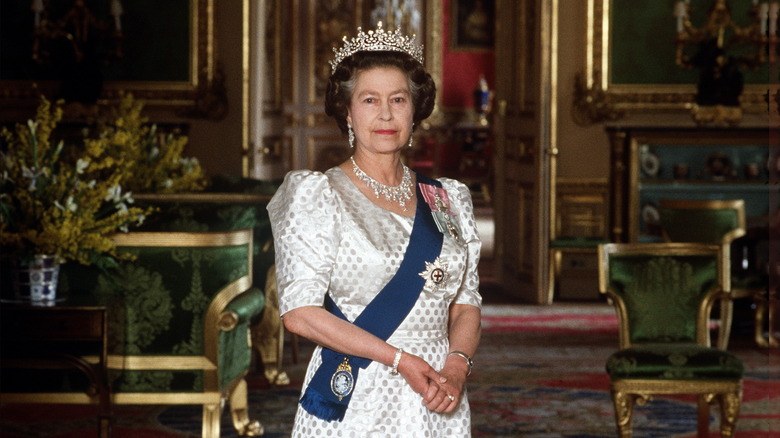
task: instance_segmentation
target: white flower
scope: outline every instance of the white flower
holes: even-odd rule
[[[33,179],[37,176],[31,169],[26,166],[24,166],[22,167],[23,177]]]
[[[183,157],[180,159],[180,163],[184,166],[186,173],[192,172],[196,166],[198,166],[199,162],[198,162],[197,158],[193,157],[189,158]]]
[[[87,187],[91,189],[92,187],[93,189],[96,184],[96,180],[92,179],[94,180],[90,180],[87,184]]]
[[[74,200],[73,196],[69,196],[66,201],[66,209],[72,212],[76,212],[78,208],[78,207]]]
[[[109,189],[107,194],[104,198],[105,201],[121,202],[121,187],[120,185],[116,185]]]
[[[55,207],[56,207],[62,211],[66,211],[67,210],[72,212],[76,212],[78,208],[77,204],[75,203],[74,199],[71,195],[70,197],[68,197],[66,201],[66,205],[64,206],[58,201],[54,201],[54,203]]]
[[[173,185],[173,180],[169,178],[170,179],[166,179],[166,180],[163,184],[164,187],[167,188],[171,188]]]
[[[28,119],[27,124],[29,128],[31,131],[35,131],[37,128],[38,122],[31,119]]]
[[[30,179],[30,183],[27,189],[32,192],[36,190],[37,180],[40,175],[44,173],[45,168],[37,171],[38,172],[34,172],[29,168],[23,165],[22,172],[24,177]]]
[[[154,146],[150,151],[149,155],[149,159],[150,161],[156,159],[158,156],[160,152],[160,150],[158,147]]]
[[[76,164],[76,168],[77,174],[83,174],[83,173],[88,167],[90,163],[89,161],[82,158],[79,158]]]

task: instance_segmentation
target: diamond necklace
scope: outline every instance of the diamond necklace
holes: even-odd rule
[[[399,204],[407,212],[406,202],[413,197],[413,186],[411,173],[408,167],[402,164],[403,168],[403,175],[400,185],[393,187],[380,183],[366,174],[355,162],[354,157],[350,157],[353,167],[353,171],[358,179],[365,183],[374,193],[377,198],[382,194],[386,200]]]

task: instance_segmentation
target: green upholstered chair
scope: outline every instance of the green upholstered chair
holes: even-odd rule
[[[159,209],[143,226],[143,231],[224,231],[245,228],[253,228],[253,285],[266,294],[266,303],[262,315],[252,327],[253,347],[262,366],[264,374],[270,383],[278,385],[289,385],[289,377],[282,368],[283,326],[279,320],[278,303],[275,294],[275,289],[270,291],[274,296],[269,296],[267,277],[274,263],[273,242],[269,218],[266,207],[276,187],[274,183],[245,178],[235,178],[224,176],[215,179],[210,192],[196,193],[136,195],[136,201],[141,204],[153,206]]]
[[[61,272],[60,287],[69,297],[87,296],[108,308],[108,364],[112,404],[203,404],[203,437],[216,438],[220,436],[220,417],[225,400],[229,402],[235,428],[241,435],[254,436],[263,434],[262,425],[247,418],[247,386],[244,378],[251,364],[250,324],[263,312],[264,296],[260,289],[252,287],[252,229],[221,232],[137,232],[114,235],[121,253],[134,255],[134,260],[120,262],[118,267],[105,271],[79,265],[69,266]]]
[[[157,207],[158,211],[148,218],[140,230],[149,231],[201,232],[206,231],[227,231],[248,228],[253,229],[253,275],[254,285],[262,289],[264,284],[267,270],[274,262],[273,243],[269,218],[265,207],[273,195],[257,193],[209,192],[207,193],[151,194],[135,195],[136,202],[141,205]]]
[[[698,396],[699,410],[699,436],[708,436],[709,416],[709,403],[716,401],[720,404],[721,419],[720,430],[723,437],[733,436],[740,406],[743,369],[742,361],[729,352],[710,346],[709,318],[714,301],[728,296],[728,276],[720,246],[691,243],[635,243],[631,244],[607,244],[599,246],[599,291],[607,295],[616,309],[619,321],[619,350],[609,357],[606,365],[619,436],[630,437],[634,403],[644,404],[657,394],[694,394]]]
[[[730,273],[731,261],[731,245],[734,240],[745,235],[746,231],[745,206],[743,200],[701,200],[679,199],[660,199],[659,204],[660,219],[664,240],[668,242],[692,242],[717,244],[722,246],[725,266]],[[719,310],[720,318],[717,347],[726,349],[733,318],[732,299],[759,296],[766,288],[761,285],[761,280],[750,276],[744,278],[729,274],[731,296],[721,301]]]
[[[745,234],[745,206],[743,200],[702,200],[680,199],[660,199],[659,204],[659,211],[664,239],[670,242],[688,242],[711,243],[726,245]]]

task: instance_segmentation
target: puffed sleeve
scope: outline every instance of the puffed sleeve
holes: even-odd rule
[[[283,182],[267,206],[273,234],[274,242],[276,270],[281,316],[293,309],[304,306],[321,306],[327,293],[336,256],[340,230],[339,202],[329,183],[327,176],[319,172],[305,171],[292,171],[287,174]]]
[[[464,184],[450,178],[441,178],[442,186],[447,192],[450,199],[452,210],[457,216],[461,231],[461,236],[466,244],[467,254],[467,259],[464,277],[455,299],[455,304],[468,304],[481,308],[482,298],[479,292],[479,281],[478,266],[481,248],[481,240],[478,233],[470,189]]]

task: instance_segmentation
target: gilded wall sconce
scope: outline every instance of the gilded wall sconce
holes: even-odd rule
[[[695,103],[692,109],[692,117],[699,125],[709,123],[735,125],[743,119],[740,98],[744,88],[743,69],[755,69],[767,61],[774,62],[774,46],[777,40],[777,15],[780,3],[754,0],[749,11],[749,22],[744,26],[737,25],[732,18],[731,9],[726,0],[715,0],[708,10],[703,24],[697,28],[691,21],[692,11],[691,0],[679,0],[673,8],[677,24],[676,47],[676,65],[688,69],[697,69],[699,73]]]

